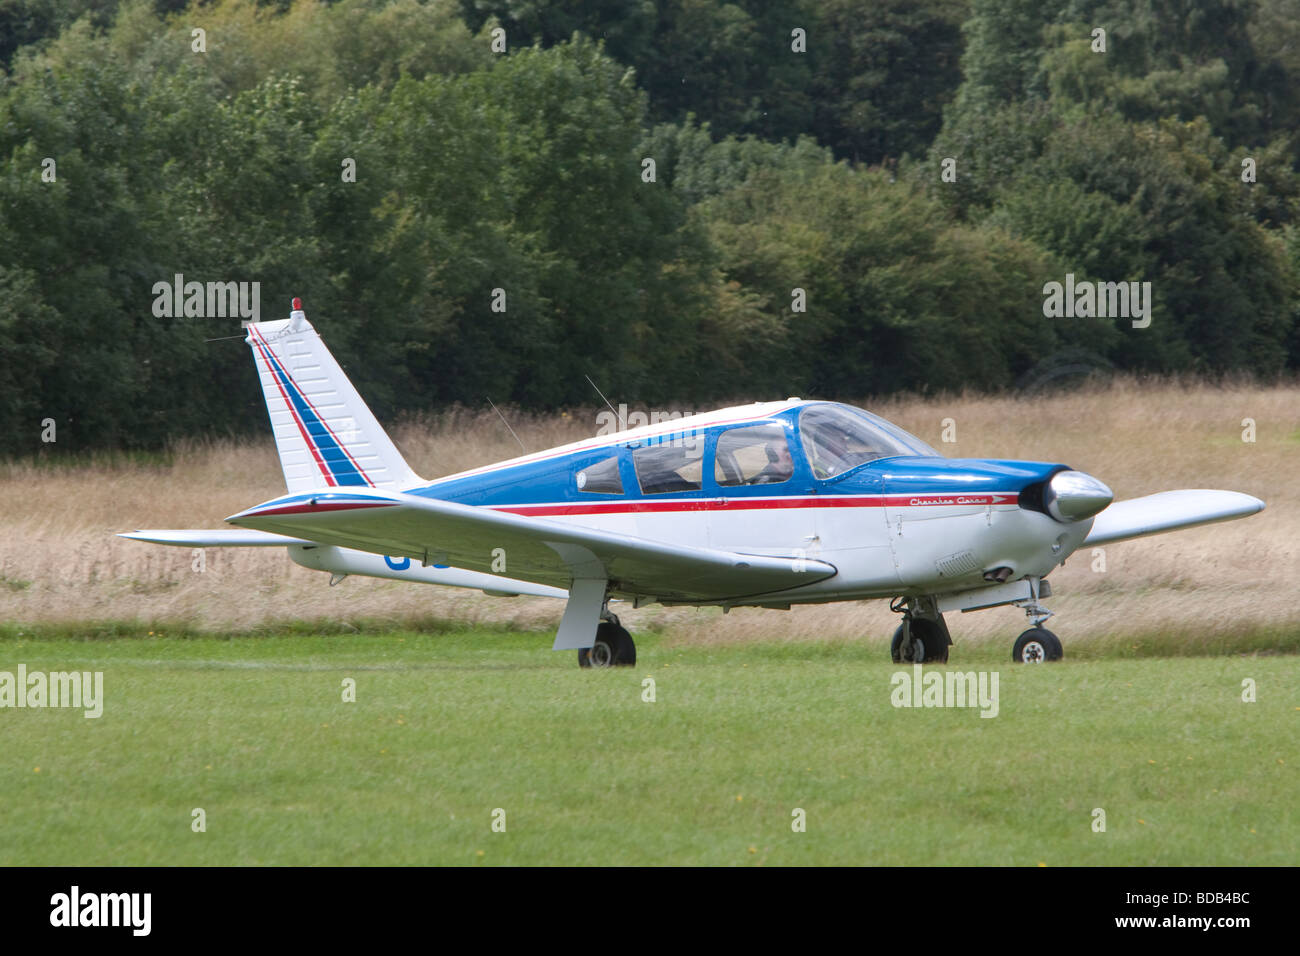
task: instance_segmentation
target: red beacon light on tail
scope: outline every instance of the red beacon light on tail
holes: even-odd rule
[[[292,310],[289,319],[291,324],[290,328],[296,330],[300,330],[306,325],[307,321],[306,315],[303,311],[302,299],[298,297],[293,297],[291,301]]]

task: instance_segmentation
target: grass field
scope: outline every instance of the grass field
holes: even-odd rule
[[[642,635],[638,667],[607,672],[578,670],[570,653],[551,653],[547,633],[471,632],[176,639],[163,635],[82,641],[7,635],[2,644],[6,666],[104,671],[104,713],[96,720],[70,710],[7,710],[0,766],[0,864],[983,864],[1002,865],[1295,864],[1300,843],[1297,809],[1300,657],[1284,656],[1078,661],[1039,667],[1012,666],[1001,649],[966,648],[960,668],[999,673],[998,716],[984,719],[978,709],[908,709],[891,706],[891,666],[873,644],[803,643],[690,648]],[[1257,682],[1257,703],[1241,701],[1246,677]],[[356,703],[342,702],[343,679],[356,680]],[[206,832],[191,831],[193,808],[206,812]],[[1106,811],[1106,833],[1092,831],[1094,807]],[[792,832],[794,809],[806,811],[806,832]],[[495,809],[505,810],[505,833],[490,829]],[[655,702],[643,701],[645,678],[655,681]]]

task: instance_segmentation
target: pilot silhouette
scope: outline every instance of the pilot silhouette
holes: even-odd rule
[[[788,480],[793,474],[793,463],[788,447],[784,441],[772,441],[767,444],[765,449],[769,464],[753,478],[751,483],[778,483]]]

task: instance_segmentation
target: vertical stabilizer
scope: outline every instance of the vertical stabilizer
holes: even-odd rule
[[[300,299],[294,299],[292,315],[286,320],[248,324],[246,340],[253,352],[289,493],[335,486],[362,486],[399,489],[420,481],[367,407],[302,311]]]

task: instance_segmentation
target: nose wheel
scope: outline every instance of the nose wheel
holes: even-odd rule
[[[1050,596],[1052,592],[1050,582],[1032,576],[1029,580],[1030,586],[1030,599],[1016,603],[1026,614],[1033,625],[1018,637],[1013,647],[1012,660],[1018,663],[1038,663],[1058,661],[1063,658],[1062,644],[1056,635],[1041,625],[1054,614],[1040,603],[1040,599]]]
[[[1054,633],[1042,627],[1033,627],[1022,633],[1015,642],[1012,654],[1013,661],[1020,663],[1039,663],[1062,660],[1063,656],[1063,649],[1060,641]]]

